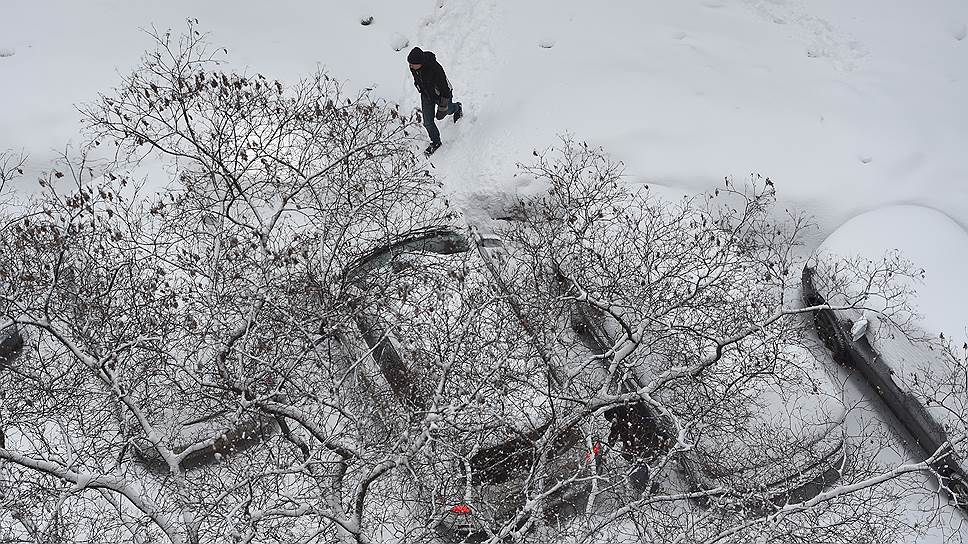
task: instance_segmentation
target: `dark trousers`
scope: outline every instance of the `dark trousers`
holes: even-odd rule
[[[435,122],[435,116],[437,104],[437,100],[432,97],[421,95],[421,105],[423,122],[432,143],[437,144],[441,143],[439,130]],[[447,116],[455,113],[460,107],[460,103],[451,99],[447,111]]]

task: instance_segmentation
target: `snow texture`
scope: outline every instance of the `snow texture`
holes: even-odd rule
[[[391,37],[390,44],[394,51],[401,51],[405,49],[409,46],[409,41],[404,35],[400,34],[396,34]]]
[[[875,261],[890,251],[900,251],[901,255],[925,271],[923,283],[910,285],[918,291],[917,302],[923,328],[932,335],[937,336],[943,333],[950,338],[957,339],[965,335],[968,324],[968,281],[968,233],[950,217],[940,211],[916,205],[899,205],[883,207],[854,217],[833,232],[820,246],[820,252],[849,257],[857,255]]]
[[[857,341],[865,336],[869,328],[869,322],[866,317],[862,317],[854,322],[852,326],[850,331],[851,335],[853,341]]]
[[[22,150],[30,154],[30,170],[22,183],[25,188],[67,142],[79,143],[77,105],[118,83],[117,73],[133,68],[150,41],[141,29],[183,29],[186,17],[197,17],[215,45],[229,47],[231,67],[292,81],[322,65],[351,90],[367,89],[407,110],[420,106],[405,63],[409,46],[435,51],[467,113],[459,124],[440,123],[445,146],[432,158],[434,172],[471,223],[483,224],[516,194],[543,190],[533,180],[516,176],[516,163],[529,161],[532,150],[546,148],[562,130],[607,150],[626,165],[626,181],[673,199],[711,189],[727,176],[742,180],[755,171],[774,180],[782,207],[797,207],[815,215],[820,230],[807,249],[879,257],[884,250],[898,248],[927,273],[918,301],[925,330],[964,335],[968,317],[968,160],[968,73],[968,1],[882,2],[878,0],[686,0],[674,2],[615,0],[606,4],[584,0],[455,0],[327,2],[295,1],[273,10],[254,0],[195,2],[190,0],[144,3],[107,0],[96,2],[9,0],[4,7],[5,24],[0,75],[7,84],[0,87],[0,149]],[[843,403],[863,402],[863,394],[848,387]],[[380,24],[360,25],[365,15]]]

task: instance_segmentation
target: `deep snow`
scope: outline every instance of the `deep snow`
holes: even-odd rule
[[[898,251],[918,268],[925,270],[925,279],[920,282],[908,282],[917,292],[922,324],[935,338],[943,333],[960,345],[968,336],[968,323],[964,306],[968,301],[968,233],[951,218],[936,210],[917,205],[895,205],[882,207],[853,217],[831,234],[820,246],[820,252],[849,257],[858,255],[871,260],[878,259],[888,251]]]
[[[709,189],[727,176],[742,178],[755,171],[775,180],[783,203],[804,209],[818,218],[817,243],[855,215],[889,205],[914,204],[937,210],[964,229],[968,224],[968,108],[963,97],[968,96],[968,3],[958,0],[816,0],[612,0],[604,4],[582,0],[447,0],[284,2],[268,8],[261,2],[124,1],[12,0],[5,4],[0,49],[16,54],[0,58],[0,149],[27,150],[34,174],[69,141],[79,142],[76,103],[88,101],[117,81],[116,72],[130,69],[150,42],[141,28],[182,28],[186,17],[198,17],[216,45],[228,47],[231,67],[292,79],[322,65],[354,89],[370,88],[378,95],[411,108],[419,105],[404,63],[408,48],[417,45],[437,52],[468,115],[458,126],[442,123],[445,146],[432,161],[444,183],[473,209],[482,195],[528,188],[528,181],[513,177],[516,161],[526,161],[531,150],[555,144],[555,134],[565,130],[606,149],[627,164],[628,181],[692,191]],[[953,316],[945,323],[968,323],[968,314],[952,296],[940,307],[924,306],[928,327],[939,326],[930,314]],[[895,219],[930,240],[930,230],[903,216]],[[967,261],[968,245],[948,251]],[[371,16],[374,23],[361,26],[360,19]]]
[[[432,159],[437,174],[471,218],[502,200],[508,192],[541,190],[533,181],[515,175],[517,161],[527,162],[532,149],[550,146],[562,130],[602,147],[627,164],[627,179],[672,197],[713,188],[726,176],[742,180],[753,171],[773,179],[782,203],[815,214],[819,227],[810,245],[846,254],[899,248],[927,272],[919,303],[929,332],[966,333],[968,294],[964,285],[968,261],[968,3],[963,0],[464,0],[254,1],[126,0],[6,0],[0,10],[0,149],[24,150],[32,156],[24,188],[68,142],[79,143],[76,103],[88,101],[117,82],[117,74],[133,67],[151,40],[138,28],[183,29],[186,17],[197,17],[215,45],[228,48],[231,68],[291,80],[323,65],[352,89],[370,88],[374,94],[409,108],[419,105],[404,58],[412,45],[435,51],[444,66],[467,115],[459,124],[441,123],[444,146]]]

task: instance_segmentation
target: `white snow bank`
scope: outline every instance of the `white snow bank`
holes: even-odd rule
[[[943,332],[945,336],[954,339],[966,336],[968,329],[968,232],[944,213],[921,206],[909,205],[885,206],[852,218],[838,228],[821,244],[819,251],[845,257],[860,256],[867,259],[878,260],[887,252],[900,251],[903,257],[925,271],[923,283],[912,285],[918,292],[916,303],[921,317],[921,325],[930,335],[937,336]]]
[[[628,174],[636,180],[705,191],[728,175],[741,179],[753,171],[773,178],[783,199],[819,216],[823,233],[861,210],[887,203],[909,202],[931,206],[968,225],[968,163],[960,159],[968,144],[968,76],[967,3],[960,0],[896,2],[886,9],[879,0],[753,0],[701,1],[616,0],[605,5],[585,0],[532,0],[524,3],[489,0],[435,0],[335,2],[296,1],[268,9],[258,1],[92,2],[11,0],[4,8],[3,47],[15,47],[18,54],[0,62],[0,78],[15,83],[0,88],[1,147],[27,150],[36,169],[77,135],[75,103],[88,101],[117,81],[116,72],[129,70],[150,42],[138,28],[183,28],[186,17],[198,17],[215,45],[228,47],[232,70],[248,67],[290,80],[322,64],[357,89],[371,87],[376,94],[409,108],[419,105],[406,68],[404,42],[436,51],[467,113],[461,124],[441,123],[445,146],[432,162],[454,193],[520,188],[512,177],[515,161],[527,160],[531,149],[549,146],[562,129],[604,147],[629,165]],[[361,18],[373,16],[373,24],[360,25]]]
[[[290,2],[278,5],[255,1],[211,1],[176,0],[143,2],[100,0],[95,2],[11,0],[4,3],[0,32],[3,47],[16,48],[17,55],[0,61],[0,120],[0,150],[23,150],[30,155],[28,178],[44,168],[69,141],[77,144],[80,117],[74,105],[93,100],[119,83],[119,74],[133,70],[145,50],[154,45],[144,30],[171,28],[175,34],[185,31],[187,18],[199,18],[199,29],[209,33],[213,47],[228,49],[229,70],[258,72],[290,82],[323,66],[354,91],[372,87],[375,95],[396,101],[413,90],[405,58],[408,51],[393,51],[400,40],[411,40],[419,21],[431,8],[431,2],[362,0],[350,2]],[[363,14],[374,17],[371,25],[360,25]]]
[[[509,2],[448,0],[415,40],[440,54],[468,114],[467,123],[443,129],[444,147],[433,163],[454,192],[494,185],[517,191],[512,162],[526,161],[531,150],[553,144],[556,131],[568,130],[591,143],[601,145],[628,165],[628,174],[638,180],[707,190],[729,175],[741,179],[756,171],[776,181],[780,198],[817,215],[824,233],[861,210],[893,202],[911,202],[937,208],[968,225],[968,164],[959,158],[968,146],[968,110],[962,97],[968,94],[968,47],[952,37],[951,21],[968,21],[968,3],[951,1],[892,3],[889,10],[875,0],[769,1],[669,2],[622,0],[607,3],[552,0]],[[553,49],[538,45],[554,41]]]

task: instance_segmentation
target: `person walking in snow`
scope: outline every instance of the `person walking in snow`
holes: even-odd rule
[[[423,123],[428,132],[431,142],[425,151],[426,156],[430,156],[442,145],[439,131],[434,120],[442,120],[448,115],[452,114],[455,124],[462,116],[461,102],[453,102],[453,93],[443,68],[437,61],[433,52],[422,50],[415,46],[409,53],[407,58],[414,81],[415,86],[420,94]]]

